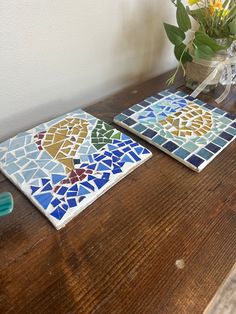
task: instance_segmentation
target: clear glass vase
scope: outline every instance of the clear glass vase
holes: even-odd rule
[[[232,76],[231,81],[229,81],[230,79],[226,69],[223,72],[220,79],[220,84],[225,85],[232,84],[232,85],[236,84],[236,65],[234,64],[235,65],[231,65]],[[231,46],[227,49],[227,54],[228,58],[236,57],[236,41],[234,41]]]
[[[195,90],[208,76],[214,69],[214,68],[207,66],[202,65],[194,61],[187,63],[186,68],[186,72],[185,83],[188,88]],[[203,92],[208,93],[212,92],[217,87],[219,83],[223,85],[236,84],[236,65],[232,65],[231,68],[232,73],[232,77],[231,81],[226,69],[223,69],[222,72],[219,72],[211,83],[211,84],[207,85]],[[227,50],[223,50],[217,53],[215,57],[209,61],[223,61],[228,58],[236,57],[236,42],[235,40]],[[225,45],[227,43],[227,39],[216,39],[216,42],[221,45]]]

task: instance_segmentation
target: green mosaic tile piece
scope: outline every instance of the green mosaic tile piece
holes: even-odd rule
[[[100,149],[104,146],[108,144],[111,144],[113,139],[120,139],[121,133],[118,131],[114,130],[111,126],[104,122],[98,121],[91,133],[91,142],[96,149]]]

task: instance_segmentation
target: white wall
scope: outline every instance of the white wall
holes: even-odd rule
[[[58,115],[73,109],[90,104],[124,87],[146,79],[174,67],[176,63],[173,54],[172,47],[168,42],[164,33],[162,23],[164,21],[174,22],[175,9],[170,1],[163,0],[0,0],[0,102],[1,106],[0,117],[0,141],[12,135]]]

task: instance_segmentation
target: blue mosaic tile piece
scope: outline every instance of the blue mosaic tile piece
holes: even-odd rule
[[[153,138],[156,134],[157,136],[157,132],[150,129],[146,129],[148,130],[145,130],[142,134],[145,136],[149,138]]]
[[[174,154],[179,157],[183,159],[184,159],[191,154],[189,153],[191,152],[189,152],[185,149],[181,147],[179,148],[176,150],[175,150]]]
[[[138,104],[143,107],[147,107],[151,104],[150,103],[146,101],[143,101]]]
[[[133,119],[129,118],[123,121],[123,123],[124,123],[129,126],[130,126],[136,123]]]
[[[223,109],[216,108],[215,107],[214,112],[218,114],[223,115],[225,114],[225,111],[221,110]]]
[[[140,124],[138,124],[134,126],[133,129],[138,132],[141,132],[145,130],[146,128],[146,127]]]
[[[60,195],[65,195],[66,191],[67,193],[68,188],[64,186],[61,186],[58,192],[56,192]]]
[[[184,98],[190,101],[193,101],[195,98],[191,96],[187,96]]]
[[[95,189],[95,187],[91,184],[88,182],[83,182],[82,181],[81,186],[84,186],[88,189],[94,191]]]
[[[62,202],[60,200],[56,198],[56,200],[55,198],[52,202],[51,200],[51,204],[54,206],[52,207],[57,207],[57,205],[58,205]]]
[[[150,103],[154,103],[158,100],[156,98],[152,96],[152,97],[147,98],[145,101]]]
[[[212,110],[216,108],[214,106],[209,104],[205,104],[204,107],[205,108],[210,109],[208,110]]]
[[[187,159],[188,162],[197,168],[203,163],[204,163],[204,159],[201,158],[195,155],[192,155],[191,157]]]
[[[8,151],[13,151],[24,146],[25,144],[25,138],[23,137],[19,137],[21,138],[16,138],[12,140],[10,144],[8,149],[10,150]]]
[[[7,155],[6,153],[5,161],[7,164],[15,162],[17,160],[14,156],[13,154],[9,153]]]
[[[42,193],[44,194],[39,194],[34,196],[34,197],[44,209],[48,209],[47,208],[49,205],[53,197],[51,193]]]
[[[79,109],[40,125],[29,131],[23,132],[15,137],[0,144],[0,168],[3,173],[15,182],[57,229],[61,228],[81,211],[94,201],[107,190],[152,156],[151,153],[128,136],[113,128],[108,124]],[[132,109],[126,110],[126,114],[119,115],[120,121],[126,121],[128,125],[133,125],[133,121],[130,117],[143,106],[138,105]],[[139,125],[143,131],[147,129]]]
[[[183,98],[184,98],[188,95],[187,94],[181,91],[177,91],[176,94],[177,95]]]
[[[117,119],[121,121],[125,121],[123,120],[127,119],[127,116],[123,115],[124,114],[119,114],[118,116],[117,114]]]
[[[128,155],[125,155],[121,160],[123,161],[121,162],[133,163],[134,162],[132,158]]]
[[[196,99],[193,101],[197,104],[201,106],[205,104],[204,102],[199,99]]]
[[[20,168],[16,165],[16,164],[13,163],[9,164],[4,168],[5,170],[8,175],[11,175],[17,172],[17,170],[18,172]]]
[[[110,169],[112,165],[112,161],[108,159],[104,159],[106,160],[103,160],[104,165],[105,163]]]
[[[179,146],[173,142],[172,141],[168,141],[168,142],[161,146],[170,152],[172,152],[178,148],[179,148]]]
[[[133,159],[137,162],[141,160],[139,156],[133,151],[130,151],[129,153],[130,157],[131,155]]]
[[[149,150],[145,148],[144,148],[142,152],[142,154],[145,154],[143,155],[147,154],[148,155],[149,154]]]
[[[66,197],[70,198],[68,197],[74,197],[78,195],[78,192],[68,192],[66,193]]]
[[[24,180],[23,176],[18,173],[15,173],[14,176],[15,180],[20,184],[21,184],[25,181]]]
[[[43,171],[40,169],[38,169],[35,174],[34,177],[34,179],[40,178],[44,178],[47,177],[47,174]]]
[[[135,148],[135,152],[138,153],[139,156],[142,152],[143,154],[143,148],[139,146]],[[135,144],[136,144],[136,143],[135,142]],[[132,146],[132,145],[131,144],[131,146]]]
[[[230,127],[225,130],[225,131],[233,136],[236,136],[236,129],[231,127]]]
[[[19,159],[16,163],[16,165],[20,167],[20,168],[26,165],[29,161],[27,158],[23,158]]]
[[[219,136],[227,141],[231,141],[232,140],[234,136],[226,132],[221,132],[223,133],[219,134]]]
[[[129,109],[123,112],[123,114],[127,116],[131,116],[134,112],[133,110]]]
[[[198,145],[197,145],[191,141],[190,141],[186,142],[186,143],[182,145],[182,147],[193,153],[194,152],[198,149]]]
[[[75,198],[71,198],[73,199],[68,199],[69,208],[70,206],[72,208],[77,206],[77,203]]]
[[[135,112],[140,110],[141,108],[142,110],[142,107],[138,105],[135,105],[130,108],[134,111],[135,111]]]
[[[110,170],[110,167],[103,165],[105,164],[100,163],[97,168],[97,171],[103,171]]]
[[[66,212],[66,210],[65,210],[61,207],[58,206],[50,215],[54,217],[58,220],[61,220],[65,214]]]
[[[99,179],[95,179],[94,182],[98,189],[100,189],[109,182],[109,180]]]
[[[201,157],[206,160],[210,159],[213,155],[213,153],[208,150],[204,148],[202,148],[198,153],[197,151],[197,155]]]
[[[46,184],[42,190],[42,192],[47,191],[51,191],[52,189],[52,187],[50,183],[47,184],[47,186]]]
[[[227,117],[227,118],[232,120],[236,120],[236,115],[231,113],[227,113],[226,115],[225,113],[225,117]]]
[[[172,94],[169,90],[165,90],[159,93],[159,94],[163,96],[168,96]]]
[[[206,146],[204,147],[214,153],[216,153],[222,148],[212,143],[210,143]]]
[[[17,159],[20,157],[24,156],[25,155],[25,151],[22,147],[21,149],[17,149],[15,152],[15,155]]]
[[[169,90],[165,90],[157,94],[152,95],[139,103],[125,110],[129,115],[130,125],[124,123],[115,117],[114,122],[144,139],[158,148],[163,150],[167,153],[193,170],[199,172],[205,168],[221,151],[235,139],[236,135],[236,115],[225,111],[212,105],[190,96],[181,91]]]
[[[37,169],[33,169],[29,170],[26,170],[22,171],[22,176],[23,176],[25,181],[28,182],[31,178],[32,180],[32,178],[37,171]]]
[[[215,138],[212,142],[212,143],[217,145],[218,146],[223,147],[227,145],[227,141],[226,141],[219,137]]]
[[[65,178],[67,177],[64,175],[57,174],[53,174],[51,175],[52,181],[52,182],[54,185],[58,183],[64,179]]]
[[[153,138],[153,142],[160,145],[167,141],[167,139],[159,135],[158,135]]]
[[[89,194],[92,192],[90,191],[81,185],[80,185],[78,194],[80,195],[84,195]]]
[[[121,173],[122,170],[118,167],[115,167],[112,171],[113,174],[116,174]]]
[[[235,122],[230,125],[230,126],[236,129],[236,122]]]

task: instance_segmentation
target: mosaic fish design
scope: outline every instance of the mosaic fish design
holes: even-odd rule
[[[146,99],[128,109],[115,117],[114,121],[118,124],[146,140],[195,171],[199,172],[207,166],[225,147],[235,139],[236,135],[236,117],[233,113],[228,113],[216,107],[193,98],[182,92],[165,90]]]
[[[0,168],[4,174],[12,180],[32,201],[54,225],[58,230],[117,182],[151,157],[151,153],[126,135],[113,128],[106,123],[90,115],[82,110],[77,110],[40,125],[33,129],[22,133],[0,144]]]

